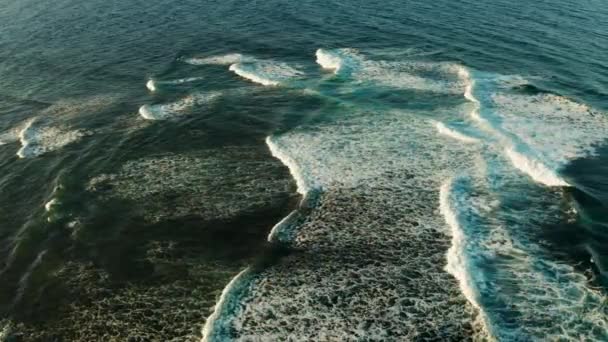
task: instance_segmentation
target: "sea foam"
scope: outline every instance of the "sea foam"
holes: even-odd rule
[[[249,61],[253,61],[254,58],[237,53],[232,53],[230,54],[222,55],[206,57],[195,57],[187,58],[183,59],[186,63],[194,65],[229,65],[237,63]]]
[[[89,133],[82,130],[67,130],[59,128],[47,123],[43,120],[35,118],[28,121],[24,128],[19,133],[19,139],[21,147],[16,154],[21,158],[29,158],[36,157],[41,155],[61,148],[80,139]]]
[[[510,77],[472,71],[461,67],[460,75],[466,82],[464,96],[475,105],[469,115],[484,129],[495,136],[501,150],[517,170],[526,173],[536,182],[549,186],[568,186],[567,182],[559,175],[559,170],[572,160],[595,154],[595,147],[606,141],[603,133],[608,127],[608,118],[585,105],[579,104],[560,96],[549,94],[523,95],[510,92],[508,88],[512,83]],[[517,85],[523,81],[516,78]]]
[[[334,71],[334,73],[338,73],[342,67],[344,62],[343,57],[341,57],[337,54],[328,50],[322,49],[318,49],[316,52],[316,61],[321,67],[325,69]]]
[[[175,102],[166,104],[146,105],[142,105],[139,110],[139,115],[146,120],[163,120],[174,119],[180,116],[188,114],[193,107],[204,105],[208,105],[220,96],[220,93],[214,92],[202,93],[192,94]]]
[[[243,63],[238,63],[230,65],[229,70],[240,76],[253,82],[267,86],[277,86],[287,82],[294,78],[302,75],[302,73],[284,63],[268,61],[255,61],[257,62]]]
[[[447,127],[444,123],[440,122],[435,122],[434,125],[439,133],[444,135],[466,143],[476,143],[480,140],[466,135],[452,128]]]
[[[147,81],[146,86],[150,92],[155,92],[157,91],[159,86],[168,85],[177,85],[191,82],[195,82],[204,79],[203,77],[188,77],[190,78],[186,78],[171,80],[155,80],[151,79]]]

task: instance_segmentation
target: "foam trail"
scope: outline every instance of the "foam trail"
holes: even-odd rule
[[[194,65],[229,65],[237,63],[249,61],[253,61],[254,59],[250,57],[237,53],[233,53],[231,54],[221,55],[202,58],[198,58],[196,57],[183,59],[186,63]]]
[[[240,290],[238,287],[245,281],[246,276],[249,272],[249,268],[246,268],[234,277],[223,290],[221,295],[216,305],[212,314],[207,319],[202,331],[202,337],[201,342],[212,342],[220,339],[223,334],[223,330],[227,329],[224,325],[225,322],[222,319],[222,313],[229,312],[231,307],[236,304],[232,301],[237,298],[231,297],[235,294],[232,292]]]
[[[324,49],[318,49],[316,52],[316,61],[323,69],[332,70],[337,74],[343,66],[343,58],[336,54]]]
[[[470,137],[451,128],[449,128],[444,124],[440,122],[435,122],[434,124],[436,128],[439,133],[461,141],[467,143],[475,143],[479,142],[479,140],[475,138]]]
[[[486,315],[478,301],[479,294],[474,288],[474,282],[470,274],[468,262],[465,252],[467,243],[465,235],[460,225],[457,215],[452,206],[450,197],[453,189],[453,179],[450,178],[441,185],[439,199],[440,203],[440,211],[445,221],[451,229],[452,241],[451,246],[447,253],[447,263],[445,270],[456,278],[460,286],[462,292],[469,302],[479,311],[480,317],[486,333],[490,334],[488,328]]]
[[[536,182],[550,186],[571,186],[561,178],[554,172],[548,169],[546,166],[539,162],[529,158],[523,154],[519,153],[512,147],[505,148],[505,152],[511,161],[514,167],[528,175]]]

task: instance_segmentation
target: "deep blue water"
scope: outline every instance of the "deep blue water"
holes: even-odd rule
[[[0,0],[0,341],[182,341],[205,340],[428,341],[496,339],[502,341],[608,339],[608,101],[608,4],[603,1],[337,1],[65,1],[47,2]]]

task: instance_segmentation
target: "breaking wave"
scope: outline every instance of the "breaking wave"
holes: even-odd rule
[[[242,62],[252,61],[255,60],[251,57],[247,56],[237,53],[232,53],[230,54],[222,55],[206,57],[195,57],[187,58],[183,59],[186,63],[194,65],[229,65]]]
[[[52,124],[48,124],[45,120],[35,118],[28,121],[24,128],[19,133],[19,139],[21,147],[16,154],[21,158],[33,158],[49,152],[57,150],[65,146],[78,140],[84,136],[90,134],[82,130],[68,130],[53,126]]]
[[[240,76],[253,82],[267,86],[277,86],[282,84],[302,75],[303,73],[283,63],[266,61],[243,62],[230,65],[229,70]]]
[[[139,110],[139,115],[146,120],[163,120],[174,119],[181,116],[189,114],[191,109],[197,106],[205,105],[209,104],[220,96],[220,93],[214,92],[209,93],[199,93],[190,95],[176,102],[166,104],[146,105],[141,106]]]
[[[479,140],[475,138],[466,135],[452,128],[447,127],[446,125],[440,122],[435,122],[434,124],[436,128],[439,133],[444,135],[466,143],[475,143],[479,142]]]
[[[203,77],[191,77],[189,78],[185,78],[173,80],[156,80],[150,79],[146,84],[147,89],[151,92],[155,92],[157,91],[159,86],[168,85],[177,85],[186,83],[195,82],[204,79]]]

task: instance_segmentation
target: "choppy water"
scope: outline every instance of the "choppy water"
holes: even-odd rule
[[[431,340],[608,340],[608,172],[608,23],[608,5],[601,1],[482,1],[272,1],[57,2],[7,1],[0,10],[0,290],[0,341],[106,341],[343,340],[376,341]]]

